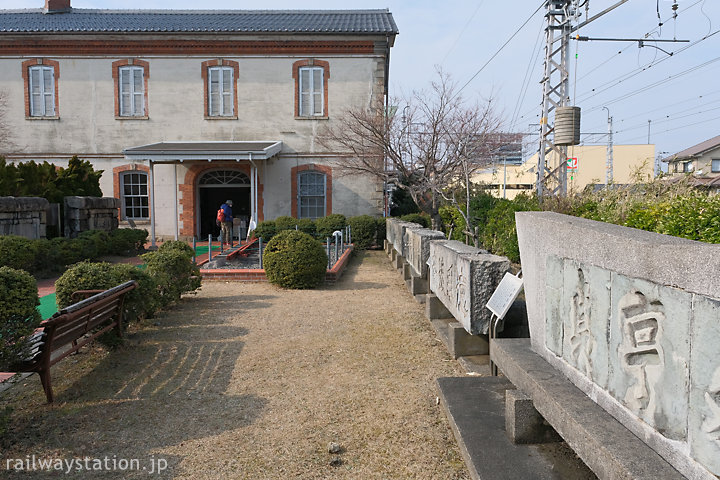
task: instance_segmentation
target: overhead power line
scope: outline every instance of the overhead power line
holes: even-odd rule
[[[493,59],[499,55],[502,51],[513,39],[530,21],[535,15],[539,10],[545,6],[544,0],[538,7],[523,23],[508,39],[486,62],[483,66],[478,69],[472,77],[456,92],[455,96],[459,95],[487,66],[491,63]]]

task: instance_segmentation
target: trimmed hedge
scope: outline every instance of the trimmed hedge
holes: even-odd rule
[[[332,237],[333,233],[338,230],[342,230],[347,224],[347,220],[345,216],[341,214],[332,214],[325,217],[319,218],[315,221],[315,223],[317,230],[317,234],[320,239],[324,239],[328,237]]]
[[[0,236],[0,265],[28,271],[38,276],[47,276],[63,271],[65,267],[83,260],[93,260],[101,256],[110,254],[121,255],[133,255],[142,250],[147,240],[148,232],[144,230],[128,229],[118,229],[108,232],[93,230],[80,233],[76,239],[59,238],[30,240],[23,237],[8,235]]]
[[[348,223],[351,228],[351,239],[356,249],[361,250],[367,249],[375,245],[377,237],[378,221],[377,223],[376,218],[369,215],[363,215],[349,218]]]
[[[264,266],[267,278],[270,283],[286,288],[297,289],[314,288],[324,283],[328,259],[324,249],[320,243],[309,235],[300,231],[286,230],[275,235],[265,248],[264,257]]]
[[[24,271],[4,266],[0,268],[0,370],[8,371],[11,364],[15,362],[25,346],[23,339],[30,334],[39,324],[41,319],[36,307],[39,303],[36,283],[34,278]]]
[[[400,217],[400,220],[419,224],[425,228],[429,228],[431,223],[430,219],[427,215],[423,215],[418,213],[410,213],[412,214],[407,214]]]
[[[252,238],[262,238],[263,242],[268,243],[277,232],[275,222],[273,221],[265,221],[258,223],[257,227],[252,232]]]

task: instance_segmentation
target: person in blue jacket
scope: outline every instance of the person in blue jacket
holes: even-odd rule
[[[220,207],[224,214],[224,218],[221,224],[221,242],[226,243],[232,248],[232,232],[233,224],[232,207],[233,203],[232,200],[228,200],[220,206]]]

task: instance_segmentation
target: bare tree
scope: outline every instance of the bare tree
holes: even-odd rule
[[[351,108],[320,133],[320,141],[325,147],[346,153],[339,167],[347,171],[367,174],[407,191],[422,211],[431,216],[433,228],[441,228],[439,209],[443,199],[454,205],[466,220],[468,228],[472,232],[471,219],[467,216],[472,176],[476,170],[490,161],[491,153],[495,150],[501,124],[490,99],[482,103],[467,104],[448,75],[438,71],[438,79],[432,83],[429,92],[417,92],[402,102],[407,105],[401,110],[394,108],[386,112],[383,105],[372,105],[368,108]],[[467,191],[465,205],[460,205],[451,191],[459,187]]]

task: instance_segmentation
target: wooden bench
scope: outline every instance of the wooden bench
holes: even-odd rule
[[[123,336],[121,327],[123,312],[123,302],[125,294],[137,287],[137,282],[132,280],[107,290],[83,290],[73,293],[71,298],[75,303],[61,310],[48,319],[42,322],[39,327],[29,338],[28,347],[23,355],[23,360],[13,366],[13,370],[19,373],[26,372],[39,374],[48,402],[53,403],[53,394],[51,384],[50,367],[104,333],[115,327],[118,335]]]

